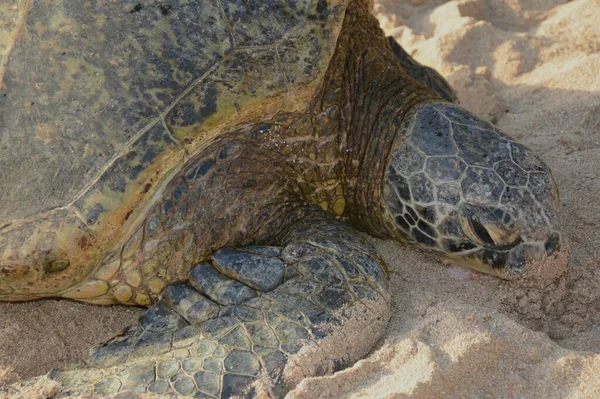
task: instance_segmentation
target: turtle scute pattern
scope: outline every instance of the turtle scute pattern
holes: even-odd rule
[[[63,296],[95,303],[116,303],[150,305],[170,283],[184,279],[192,266],[212,252],[209,248],[219,248],[233,243],[247,242],[261,235],[255,232],[256,237],[249,237],[247,231],[253,232],[264,223],[270,235],[281,230],[295,215],[296,203],[288,200],[285,184],[273,185],[284,177],[279,168],[272,165],[263,138],[257,137],[264,128],[279,132],[281,125],[269,124],[250,125],[232,133],[226,140],[216,142],[192,159],[167,185],[160,200],[153,204],[135,230],[130,236],[102,258],[95,270],[92,279],[65,292]],[[261,150],[264,156],[255,156]],[[270,276],[266,276],[264,281],[269,281]]]
[[[394,149],[384,182],[384,192],[387,208],[396,224],[404,233],[406,239],[417,242],[431,248],[440,248],[445,252],[459,252],[473,249],[475,245],[465,240],[458,214],[459,207],[469,204],[489,209],[490,217],[498,220],[523,219],[530,230],[520,232],[524,234],[539,234],[527,238],[533,240],[544,240],[546,229],[537,227],[547,226],[554,215],[546,214],[555,208],[547,204],[557,202],[558,194],[554,191],[548,167],[526,147],[500,132],[493,125],[482,121],[456,105],[439,103],[422,106],[405,123],[406,138]],[[500,207],[509,207],[508,212],[501,211]]]
[[[383,264],[372,246],[348,226],[340,222],[320,219],[296,223],[288,232],[283,247],[255,246],[221,249],[189,271],[189,282],[170,285],[158,301],[138,321],[119,336],[91,350],[88,359],[71,369],[51,372],[50,377],[62,383],[65,388],[93,395],[152,392],[157,394],[190,395],[200,398],[226,398],[235,395],[252,396],[256,393],[252,384],[260,378],[267,378],[266,385],[273,396],[281,397],[299,381],[287,381],[284,371],[291,358],[306,346],[323,340],[342,324],[345,316],[359,303],[381,299],[387,304],[387,277]],[[358,360],[331,353],[332,359],[319,369],[319,373],[332,372]],[[373,343],[380,337],[372,336]]]
[[[185,78],[186,85],[168,91],[169,97],[157,88],[149,91],[166,102],[153,105],[160,113],[146,119],[146,124],[135,134],[140,137],[104,173],[100,179],[86,190],[74,204],[78,212],[86,216],[87,224],[94,225],[104,213],[108,215],[124,205],[117,198],[124,202],[131,194],[131,189],[143,188],[148,181],[149,172],[172,152],[181,150],[181,143],[200,142],[218,134],[219,126],[240,124],[242,116],[246,119],[262,116],[269,110],[272,114],[279,110],[288,90],[296,90],[296,102],[309,101],[302,98],[300,85],[310,87],[326,69],[327,53],[332,51],[334,43],[329,39],[343,16],[342,8],[335,2],[322,10],[314,0],[286,1],[284,5],[274,2],[205,1],[190,8],[175,6],[170,9],[169,18],[182,18],[186,21],[197,13],[202,21],[189,22],[184,31],[192,31],[194,42],[172,54],[166,47],[160,50],[165,56],[180,57],[163,60],[159,57],[156,62],[176,65],[186,73],[194,70],[195,75]],[[144,7],[139,12],[145,18],[154,13],[154,8]],[[199,65],[194,58],[186,57],[189,52],[203,59]],[[153,135],[159,138],[153,141],[144,137]],[[141,42],[151,46],[151,38]],[[285,13],[282,18],[280,7],[284,7]],[[136,75],[144,75],[138,67]],[[182,31],[178,36],[187,37]],[[150,84],[142,82],[142,88]]]
[[[1,237],[8,254],[31,254],[31,248],[52,247],[55,253],[33,254],[39,270],[48,259],[70,262],[69,273],[98,261],[93,254],[107,253],[124,232],[147,211],[150,200],[165,180],[181,168],[187,157],[234,127],[252,120],[262,120],[283,111],[304,111],[322,82],[342,24],[346,1],[336,0],[238,1],[234,0],[106,1],[83,2],[67,0],[53,4],[41,1],[20,2],[15,5],[22,16],[21,29],[9,25],[10,43],[0,42],[0,52],[10,51],[10,63],[0,73],[0,166],[4,172],[0,177],[3,199],[14,205],[0,209],[0,225],[11,227]],[[99,283],[74,296],[83,300],[106,289],[106,284]],[[67,243],[78,241],[67,236],[77,230],[82,246],[74,251]],[[21,234],[21,229],[51,231],[43,237]],[[9,265],[31,264],[30,259],[12,258]],[[43,220],[50,220],[60,228],[46,230]],[[0,25],[15,16],[0,14]],[[121,298],[131,295],[124,286]],[[136,303],[149,304],[143,296]]]

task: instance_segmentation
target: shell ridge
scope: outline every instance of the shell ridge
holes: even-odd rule
[[[9,59],[14,48],[21,31],[24,24],[25,17],[27,13],[31,0],[25,0],[25,3],[21,12],[18,19],[17,26],[14,32],[12,39],[9,44],[8,48],[4,56],[2,64],[0,66],[0,91],[3,85],[4,77],[8,68]]]

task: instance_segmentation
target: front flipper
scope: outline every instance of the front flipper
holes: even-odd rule
[[[413,58],[397,43],[393,37],[389,36],[388,38],[388,43],[403,68],[413,79],[417,80],[431,88],[434,92],[447,101],[455,103],[459,103],[458,98],[456,94],[448,82],[433,68],[422,65]]]
[[[88,359],[74,369],[51,372],[49,376],[62,384],[65,389],[92,395],[110,395],[123,392],[136,393],[149,392],[200,397],[223,398],[234,396],[253,397],[263,393],[280,398],[306,377],[327,374],[348,366],[367,354],[384,332],[389,318],[389,300],[385,267],[373,247],[351,228],[342,222],[320,218],[297,223],[292,226],[283,239],[284,247],[247,247],[220,250],[190,271],[188,284],[178,283],[167,288],[158,302],[120,336],[92,350]]]

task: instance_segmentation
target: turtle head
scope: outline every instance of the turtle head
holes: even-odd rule
[[[0,301],[20,301],[40,298],[61,296],[62,292],[82,281],[90,272],[93,265],[88,258],[94,254],[90,249],[94,238],[79,219],[65,210],[56,210],[42,217],[4,226],[0,231]]]
[[[383,182],[382,193],[385,231],[399,240],[414,242],[426,249],[440,254],[453,263],[505,278],[512,278],[527,275],[533,265],[556,252],[560,247],[560,235],[555,229],[557,208],[559,200],[557,188],[548,168],[542,160],[521,144],[458,106],[445,103],[421,105],[411,113],[391,151]]]

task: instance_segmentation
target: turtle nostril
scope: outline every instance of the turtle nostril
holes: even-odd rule
[[[550,235],[548,239],[544,245],[545,251],[547,255],[551,255],[552,254],[560,249],[560,235],[556,232],[555,232]]]

